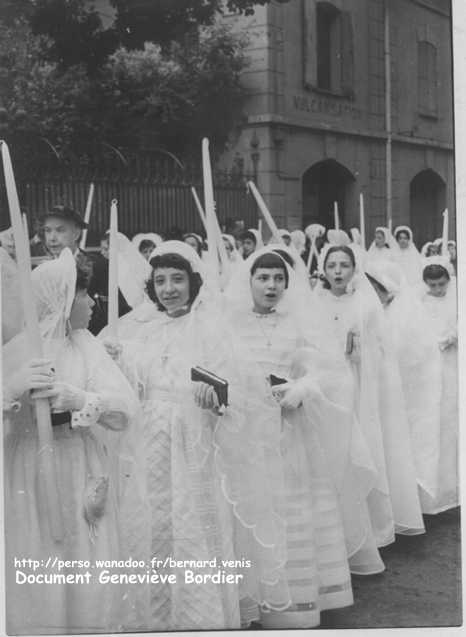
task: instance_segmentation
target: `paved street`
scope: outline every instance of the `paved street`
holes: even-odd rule
[[[355,603],[352,607],[322,614],[322,628],[370,628],[428,626],[458,626],[461,622],[461,592],[460,513],[458,508],[436,516],[425,516],[426,535],[411,537],[398,536],[397,542],[381,551],[387,569],[383,574],[367,577],[353,577]]]

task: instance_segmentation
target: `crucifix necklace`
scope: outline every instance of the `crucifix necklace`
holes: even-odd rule
[[[256,313],[255,315],[258,320],[258,324],[261,332],[265,339],[267,348],[270,348],[272,345],[272,338],[278,323],[278,319],[276,313],[272,320],[268,320],[271,314],[260,314]],[[270,328],[271,329],[266,329],[266,325]]]

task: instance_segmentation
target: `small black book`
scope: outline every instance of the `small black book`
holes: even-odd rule
[[[192,368],[191,369],[191,380],[195,382],[203,382],[213,387],[216,393],[220,406],[228,407],[228,382],[202,367],[197,366]]]
[[[279,377],[273,374],[269,374],[269,381],[271,386],[273,387],[279,385],[284,384],[288,382],[285,378]]]

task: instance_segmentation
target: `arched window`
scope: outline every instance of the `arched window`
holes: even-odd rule
[[[418,107],[420,114],[436,117],[438,108],[437,91],[437,50],[435,46],[429,42],[425,41],[418,41]]]

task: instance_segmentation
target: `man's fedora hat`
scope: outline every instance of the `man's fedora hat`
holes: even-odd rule
[[[70,207],[65,205],[55,205],[41,216],[40,220],[43,224],[46,219],[52,217],[56,217],[73,222],[81,228],[83,229],[88,227],[88,225],[77,212]]]

